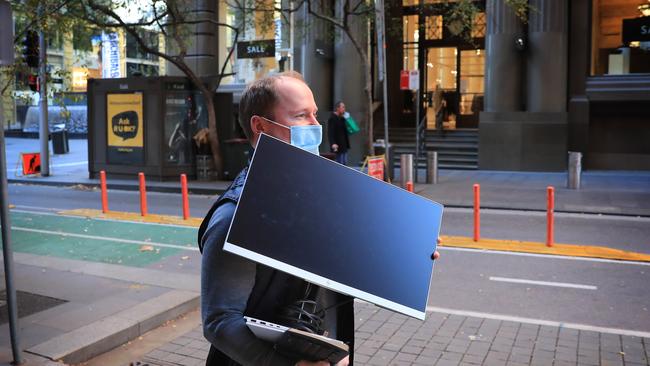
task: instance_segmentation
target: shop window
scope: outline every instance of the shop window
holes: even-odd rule
[[[611,75],[637,73],[650,73],[650,0],[594,0],[592,10],[592,38],[591,75]]]
[[[443,38],[443,17],[440,15],[435,15],[433,16],[426,16],[425,23],[425,31],[427,40],[439,40]]]

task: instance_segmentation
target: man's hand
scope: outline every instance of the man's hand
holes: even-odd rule
[[[437,260],[440,256],[439,252],[436,249],[432,255],[432,257],[431,255],[432,260]],[[441,243],[441,239],[439,238],[438,237],[437,243],[439,244]]]
[[[331,147],[334,152],[337,152],[338,151],[338,147],[340,147],[336,144],[332,144]]]
[[[295,364],[297,365],[294,366],[330,366],[330,363],[325,361],[312,362],[303,360],[302,360]]]
[[[330,363],[326,361],[311,362],[309,361],[301,360],[295,365],[298,366],[330,366]],[[336,366],[348,366],[349,364],[349,356],[346,356],[346,357],[337,363]]]
[[[349,364],[349,356],[346,356],[345,358],[338,362],[335,366],[348,366]]]

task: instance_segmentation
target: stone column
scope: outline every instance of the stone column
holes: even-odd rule
[[[530,4],[533,9],[529,15],[529,26],[527,58],[527,111],[532,112],[566,112],[567,86],[567,12],[568,2],[564,0],[530,0]]]
[[[522,54],[517,49],[515,43],[516,37],[523,34],[522,22],[505,2],[504,0],[487,0],[486,8],[487,24],[486,47],[485,90],[485,112],[505,112],[522,110]]]
[[[218,26],[212,23],[206,22],[190,26],[190,34],[185,40],[188,46],[188,51],[185,60],[189,67],[200,77],[204,77],[217,76],[219,72],[218,51]],[[205,19],[218,20],[217,10],[218,2],[213,0],[186,0],[188,11],[187,18],[193,20]],[[173,65],[168,62],[168,75],[175,76],[183,76],[184,74]],[[176,41],[172,39],[168,39],[166,43],[168,47],[177,47]]]

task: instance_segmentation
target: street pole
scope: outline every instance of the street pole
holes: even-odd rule
[[[293,1],[291,0],[289,2],[290,15],[289,13],[289,50],[290,48],[289,55],[289,68],[292,72],[294,69],[294,23],[295,21],[293,7]]]
[[[384,6],[383,0],[377,0],[375,4],[376,6],[377,21],[376,22],[377,26],[376,28],[378,40],[377,47],[378,53],[379,75],[380,81],[382,81],[383,92],[384,118],[384,132],[385,154],[386,161],[388,162],[391,156],[389,149],[388,110],[388,97],[387,95],[388,91],[386,73],[386,55],[385,29]],[[389,170],[388,176],[392,175],[392,170]]]
[[[4,113],[4,104],[0,94],[0,225],[2,244],[4,268],[9,327],[11,347],[13,356],[13,364],[22,364],[22,359],[20,349],[20,342],[18,330],[17,301],[13,278],[14,268],[13,255],[10,232],[11,224],[8,207],[9,203],[8,199],[7,172],[4,131],[5,126]],[[11,6],[8,1],[0,0],[0,66],[9,65],[14,63],[13,43],[14,31],[14,27]]]
[[[11,240],[10,229],[11,225],[8,207],[8,190],[6,173],[7,169],[5,148],[4,129],[5,124],[4,117],[4,105],[0,99],[0,222],[2,233],[2,244],[4,265],[6,292],[9,320],[9,325],[11,344],[14,361],[14,365],[22,363],[19,344],[17,316],[17,306],[16,293],[13,276],[14,269],[13,262],[13,253],[11,245]]]
[[[39,135],[41,162],[41,176],[49,176],[49,148],[48,144],[49,136],[48,111],[47,92],[47,44],[44,33],[41,29],[39,32],[39,73],[40,95],[40,112]]]
[[[415,129],[416,135],[415,158],[415,164],[414,183],[418,183],[418,174],[419,146],[419,142],[420,138],[419,134],[420,114],[420,87],[416,91],[416,118]]]

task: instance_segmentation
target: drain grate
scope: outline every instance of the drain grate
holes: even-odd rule
[[[21,291],[17,291],[17,299],[18,317],[22,318],[38,312],[43,311],[67,302],[64,300]],[[8,322],[7,299],[5,290],[0,291],[0,325],[4,324]]]

